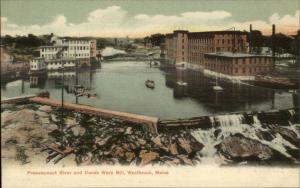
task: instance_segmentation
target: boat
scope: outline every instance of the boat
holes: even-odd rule
[[[216,74],[215,86],[213,86],[213,90],[216,91],[223,91],[223,88],[222,87],[218,85],[218,78]]]
[[[212,87],[214,88],[213,89],[216,91],[222,91],[223,89],[223,88],[217,85]]]
[[[149,80],[145,81],[145,86],[149,88],[154,89],[155,87],[155,82],[152,80]]]
[[[95,93],[89,92],[88,90],[83,87],[85,86],[80,85],[76,85],[74,86],[75,90],[74,93],[76,97],[82,97],[84,96],[88,98],[94,98],[98,95]]]
[[[179,81],[178,80],[177,85],[182,86],[187,86],[188,85],[187,82]]]

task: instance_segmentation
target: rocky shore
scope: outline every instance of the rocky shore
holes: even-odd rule
[[[95,165],[108,164],[137,165],[142,166],[151,164],[175,166],[180,165],[188,165],[192,166],[203,163],[204,159],[209,157],[221,161],[219,164],[240,164],[244,163],[267,164],[279,163],[290,164],[299,164],[300,138],[300,134],[299,123],[292,128],[288,126],[269,126],[259,131],[251,126],[235,131],[222,130],[222,127],[214,127],[208,130],[197,130],[185,129],[154,134],[147,131],[144,125],[135,124],[122,121],[118,119],[106,119],[71,111],[64,111],[64,120],[61,122],[61,114],[60,110],[49,106],[34,104],[10,105],[2,105],[1,114],[1,130],[2,160],[12,161],[22,164],[33,164],[39,161],[43,163],[81,165]],[[252,130],[256,137],[251,137],[248,133]],[[270,145],[271,141],[275,146],[275,148]],[[207,136],[207,140],[202,136]],[[285,149],[283,152],[281,146]]]

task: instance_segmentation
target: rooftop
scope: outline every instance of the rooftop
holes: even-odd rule
[[[241,53],[237,52],[239,53],[225,52],[215,52],[213,53],[206,53],[205,56],[211,56],[220,57],[235,58],[239,58],[254,57],[270,57],[272,56],[264,55],[253,54],[245,53]]]
[[[64,45],[55,45],[53,46],[41,46],[38,48],[54,48],[63,47],[67,47]]]
[[[201,35],[201,36],[204,35],[208,35],[212,36],[216,34],[223,34],[221,35],[230,34],[247,34],[247,31],[232,30],[210,31],[191,32],[190,32],[186,30],[177,30],[173,31],[173,33],[170,33],[166,34],[166,37],[171,37],[176,33],[186,33],[191,37],[196,36],[194,37]]]

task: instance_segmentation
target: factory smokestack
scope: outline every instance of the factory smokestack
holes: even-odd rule
[[[252,53],[253,49],[253,44],[252,40],[253,42],[252,29],[252,24],[250,24],[250,28],[249,39],[249,52]]]
[[[275,68],[275,34],[276,30],[275,25],[274,23],[272,26],[272,37],[271,35],[272,43],[272,50],[273,64],[273,68]]]

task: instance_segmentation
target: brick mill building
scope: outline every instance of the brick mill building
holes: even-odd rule
[[[269,72],[273,70],[273,60],[272,56],[260,55],[251,54],[243,53],[221,52],[215,53],[205,53],[205,65],[206,69],[215,72],[221,73],[221,74],[233,76],[237,78],[244,79],[253,79],[255,75]]]
[[[239,31],[219,31],[197,32],[191,32],[184,30],[177,30],[170,34],[166,34],[166,40],[165,45],[166,57],[170,60],[178,64],[182,63],[187,64],[188,68],[199,69],[203,70],[207,69],[212,71],[221,73],[232,76],[253,76],[256,74],[272,70],[273,68],[273,63],[271,57],[248,54],[249,45],[247,41],[247,32]],[[225,62],[233,62],[232,67],[232,71],[230,71]]]

